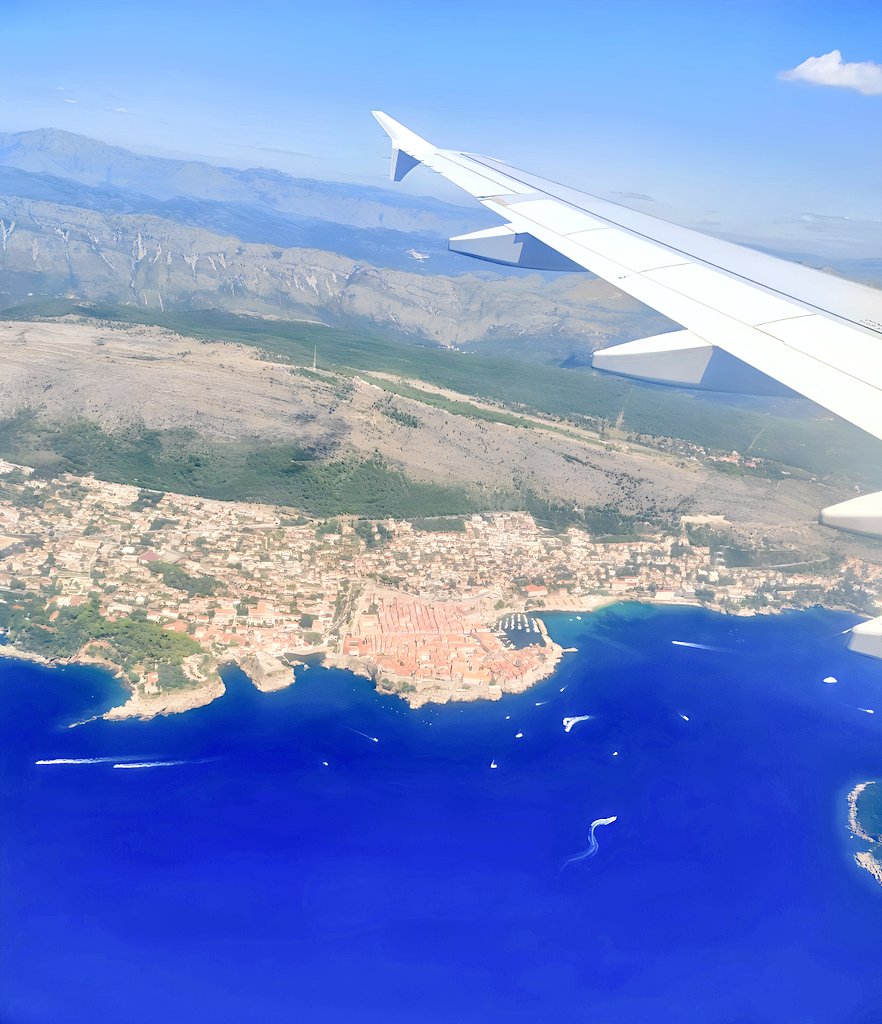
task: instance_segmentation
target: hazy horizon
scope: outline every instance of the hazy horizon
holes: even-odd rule
[[[642,208],[671,220],[733,235],[786,242],[802,251],[817,246],[875,256],[882,233],[882,134],[878,130],[882,96],[882,7],[864,0],[837,5],[783,2],[707,8],[696,18],[694,4],[680,2],[660,8],[646,0],[617,5],[546,3],[540,15],[528,4],[489,2],[477,13],[454,4],[442,11],[389,3],[369,11],[348,0],[330,9],[296,9],[272,1],[252,20],[198,1],[185,7],[158,0],[149,16],[95,2],[72,10],[54,0],[31,6],[17,1],[7,5],[4,66],[0,76],[0,121],[13,132],[51,125],[153,155],[189,154],[229,166],[268,166],[301,176],[387,187],[387,144],[368,111],[382,108],[440,146],[484,152],[590,192],[612,197],[643,195]],[[404,187],[463,205],[449,185],[414,173]]]
[[[429,206],[444,203],[466,212],[473,211],[476,223],[486,218],[473,201],[438,176],[426,171],[413,173],[403,196],[401,182],[390,189],[387,177],[375,182],[348,180],[344,177],[323,176],[286,170],[269,160],[259,163],[155,146],[122,145],[102,138],[49,125],[42,125],[27,129],[10,130],[0,125],[0,136],[21,135],[43,131],[61,132],[138,155],[164,160],[203,163],[211,166],[239,171],[264,171],[289,175],[294,178],[353,187],[372,188],[388,193],[390,200],[397,204],[405,197]],[[785,230],[785,224],[770,222],[764,235],[728,230],[722,221],[678,221],[685,225],[737,243],[770,250],[778,255],[822,262],[826,260],[841,261],[851,259],[862,263],[882,258],[875,224],[862,225],[844,218],[804,215],[803,224],[815,224],[815,236],[805,238]],[[642,193],[597,190],[596,194],[624,206],[641,210],[665,220],[677,221],[676,212]],[[463,272],[473,269],[465,264]],[[388,144],[384,155],[388,162]]]

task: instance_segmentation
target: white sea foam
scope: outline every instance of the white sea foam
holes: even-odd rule
[[[583,715],[579,716],[563,717],[562,722],[565,732],[569,733],[575,725],[581,722],[590,720],[593,717],[590,715]]]
[[[187,761],[177,760],[170,760],[168,761],[128,762],[118,762],[113,764],[113,769],[142,769],[175,766],[189,763]]]

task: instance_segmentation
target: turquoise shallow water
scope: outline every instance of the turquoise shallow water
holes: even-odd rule
[[[0,1017],[4,1024],[183,1021],[528,1021],[877,1022],[882,1020],[882,889],[851,860],[857,845],[845,829],[846,794],[857,781],[882,776],[882,665],[847,653],[840,633],[855,617],[822,611],[738,620],[695,610],[620,606],[589,616],[550,615],[546,620],[555,640],[576,648],[553,678],[523,695],[497,702],[412,710],[347,673],[310,669],[288,691],[261,695],[231,669],[228,695],[203,710],[151,722],[67,724],[119,700],[117,685],[101,672],[0,662],[3,830]],[[595,829],[597,852],[560,870],[566,860],[588,848],[591,822],[614,815],[616,821]],[[37,760],[106,759],[84,764],[36,765]],[[181,762],[123,771],[113,763]],[[591,714],[566,734],[562,717]]]

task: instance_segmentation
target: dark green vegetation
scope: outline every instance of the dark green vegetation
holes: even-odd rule
[[[250,500],[297,507],[318,518],[352,514],[371,519],[392,517],[424,520],[488,510],[525,510],[554,530],[577,524],[607,534],[634,533],[635,518],[624,516],[611,507],[575,509],[549,502],[528,490],[477,490],[415,482],[377,458],[320,462],[295,445],[267,446],[256,451],[243,445],[207,443],[190,432],[131,429],[124,435],[106,433],[90,421],[48,425],[28,409],[0,423],[0,457],[38,468],[38,476],[48,477],[65,471],[77,475],[92,473],[104,479],[143,487],[134,505],[143,509],[157,503],[165,490],[219,499]],[[188,586],[178,570],[166,582],[177,579],[185,590]],[[337,523],[319,526],[319,533],[338,530]],[[32,492],[18,490],[18,503]]]
[[[755,567],[761,568],[787,567],[791,573],[831,573],[843,562],[841,556],[832,555],[822,559],[806,557],[804,553],[796,549],[776,547],[769,542],[759,542],[752,546],[746,545],[731,532],[712,528],[705,525],[687,524],[687,534],[691,544],[709,547],[712,552],[720,554],[726,567],[733,568]]]
[[[528,491],[522,494],[517,509],[529,512],[539,524],[554,531],[562,531],[571,526],[577,526],[603,538],[634,538],[638,533],[640,524],[651,519],[653,526],[674,529],[674,522],[659,509],[647,510],[645,519],[622,514],[614,506],[610,505],[574,509],[556,504]]]
[[[379,459],[318,462],[311,453],[295,445],[266,446],[256,450],[245,445],[209,443],[186,431],[129,430],[126,434],[107,434],[91,421],[46,425],[32,411],[23,411],[0,423],[0,456],[39,468],[42,475],[66,472],[81,475],[92,473],[111,481],[136,484],[144,488],[138,501],[149,505],[150,492],[170,491],[219,499],[251,500],[293,506],[316,516],[354,514],[371,517],[457,514],[475,510],[482,504],[461,489],[411,481]]]
[[[204,596],[212,596],[216,591],[218,585],[216,580],[208,576],[195,577],[188,573],[178,566],[171,563],[160,561],[154,561],[147,566],[150,571],[162,577],[164,583],[168,586],[185,592],[189,597]]]
[[[412,521],[413,530],[424,532],[465,532],[465,522],[463,518],[457,517],[433,517],[431,518],[419,518]]]
[[[415,429],[422,426],[422,422],[414,415],[398,408],[392,404],[391,397],[386,398],[388,399],[374,403],[374,408],[393,421],[403,426]]]
[[[167,630],[153,623],[132,618],[125,618],[112,622],[100,616],[96,600],[74,608],[61,608],[53,619],[53,611],[45,609],[45,597],[34,595],[16,595],[7,593],[6,604],[0,604],[0,626],[8,630],[11,641],[25,650],[51,658],[69,658],[90,642],[97,642],[101,654],[132,676],[134,666],[165,664],[179,667],[184,657],[202,651],[200,645],[189,636]]]
[[[835,587],[825,587],[810,580],[813,575],[835,575],[842,564],[842,556],[835,553],[822,558],[808,556],[797,548],[781,548],[766,540],[758,540],[754,546],[746,546],[732,533],[690,523],[687,527],[687,534],[691,544],[709,547],[721,571],[720,583],[725,584],[735,581],[725,576],[725,569],[751,567],[767,569],[776,567],[786,573],[789,579],[786,592],[778,595],[799,608],[822,603],[825,607],[845,608],[872,615],[876,614],[875,598],[864,589],[863,583],[851,568],[839,573]],[[745,598],[744,604],[746,608],[761,609],[769,606],[773,592],[771,584],[761,584],[757,594]],[[672,554],[679,555],[683,550],[678,544],[672,548]]]
[[[766,479],[784,479],[788,476],[795,476],[803,479],[809,477],[807,472],[794,469],[789,472],[778,465],[763,463],[753,466],[742,464],[735,464],[715,459],[708,459],[705,464],[709,468],[721,473],[732,476],[754,476]]]
[[[878,780],[873,784],[866,787],[857,799],[857,814],[859,823],[865,832],[875,839],[878,843],[882,843],[882,780]]]

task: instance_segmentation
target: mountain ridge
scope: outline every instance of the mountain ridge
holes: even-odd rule
[[[296,177],[275,169],[222,167],[205,161],[177,159],[141,154],[82,135],[45,127],[24,132],[0,132],[0,165],[30,172],[51,174],[90,186],[127,190],[166,200],[182,196],[228,202],[243,202],[281,212],[313,216],[355,226],[429,231],[440,236],[485,226],[496,221],[484,210],[457,206],[431,197],[416,197],[371,186]]]
[[[452,277],[378,267],[327,251],[244,242],[239,238],[148,215],[112,214],[13,197],[0,197],[0,294],[0,306],[12,306],[33,295],[119,302],[158,310],[215,308],[288,319],[313,319],[334,323],[367,323],[441,344],[455,346],[489,337],[565,336],[576,351],[586,353],[598,345],[664,330],[668,322],[606,283],[585,275],[564,276],[552,282],[537,274],[489,279],[466,274]]]

